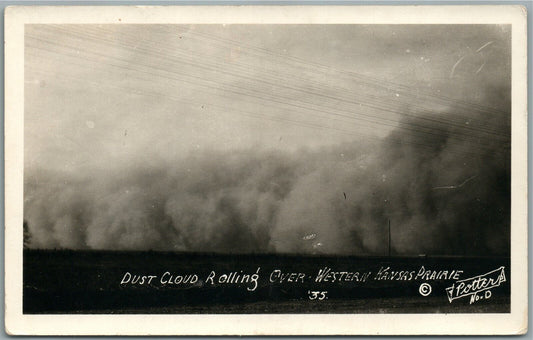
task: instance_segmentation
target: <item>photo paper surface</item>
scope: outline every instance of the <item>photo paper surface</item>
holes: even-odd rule
[[[20,7],[6,10],[6,329],[13,334],[233,335],[374,334],[518,334],[527,331],[527,137],[525,11],[517,6],[281,7]]]

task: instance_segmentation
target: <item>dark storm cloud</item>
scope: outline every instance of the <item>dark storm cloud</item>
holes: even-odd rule
[[[418,253],[472,255],[509,253],[510,195],[510,162],[508,145],[496,139],[480,148],[476,138],[461,139],[460,129],[449,128],[428,148],[428,139],[396,129],[383,141],[371,145],[345,144],[320,150],[289,153],[253,149],[229,152],[211,151],[199,152],[171,165],[163,163],[109,173],[104,171],[90,174],[27,173],[25,190],[25,217],[34,236],[32,246],[103,249],[146,249],[225,252],[274,252],[368,254],[385,254],[387,250],[387,220],[392,220],[393,251],[402,254]],[[506,127],[507,116],[494,116],[489,122],[492,128]]]
[[[393,251],[399,254],[508,254],[510,249],[510,27],[492,25],[361,25],[231,26],[214,25],[181,28],[149,27],[144,31],[136,49],[104,44],[102,39],[75,40],[69,30],[79,35],[102,33],[94,27],[29,27],[27,55],[25,114],[25,161],[24,216],[32,235],[31,248],[182,250],[186,251],[326,253],[345,254],[387,254],[388,223],[390,219]],[[338,71],[293,59],[288,63],[284,56],[247,54],[221,39],[238,39],[291,55],[309,57]],[[140,28],[132,25],[108,33],[119,41],[133,41]],[[200,83],[218,81],[217,89],[182,84],[179,77],[203,77]],[[172,55],[187,48],[198,53],[199,70],[190,65],[190,54],[175,60]],[[71,62],[64,47],[54,45],[56,36],[71,49],[81,49],[82,58]],[[168,46],[164,60],[154,66],[153,47]],[[194,32],[214,37],[216,43],[188,42]],[[223,60],[224,70],[206,71],[211,59]],[[238,113],[240,109],[261,117],[249,120]],[[105,51],[110,59],[95,58],[92,50]],[[383,78],[411,86],[395,85]],[[153,73],[147,81],[144,69]],[[228,92],[235,85],[241,92]],[[45,48],[58,50],[48,55]],[[360,74],[372,74],[374,81]],[[174,33],[183,31],[183,40]]]

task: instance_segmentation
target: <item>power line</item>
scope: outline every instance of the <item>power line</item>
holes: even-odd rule
[[[328,71],[337,73],[342,76],[343,74],[350,75],[356,78],[360,78],[365,79],[378,85],[379,84],[385,88],[392,88],[396,87],[410,90],[414,89],[409,86],[385,80],[380,78],[372,77],[345,70],[340,70],[330,66],[310,61],[294,56],[286,54],[282,54],[277,52],[260,47],[251,45],[246,45],[241,42],[230,39],[195,31],[190,30],[186,33],[204,37],[205,38],[217,41],[221,41],[241,47],[245,46],[251,50],[257,51],[263,53],[273,56],[279,57],[283,60],[291,60],[316,69],[317,67]],[[421,90],[428,95],[445,101],[449,101],[455,104],[465,105],[468,108],[481,110],[487,112],[491,112],[495,114],[507,114],[509,113],[479,104],[471,103],[451,98],[431,92]],[[169,28],[173,26],[177,26],[183,28],[187,27],[183,25],[173,25],[171,26],[165,26],[165,28]]]
[[[366,107],[378,110],[380,110],[397,114],[402,114],[395,110],[390,110],[389,108],[377,106],[365,103],[364,104]],[[406,115],[410,117],[414,117],[418,120],[426,120],[431,121],[437,123],[443,123],[438,120],[427,117],[418,117],[415,115]],[[411,121],[411,124],[426,130],[422,130],[421,129],[422,133],[427,133],[427,129],[436,129],[435,125],[430,127],[417,124],[413,124]],[[327,109],[332,110],[338,110],[346,112],[351,115],[352,114],[361,115],[365,116],[361,113],[355,113],[351,111],[347,111],[336,108],[332,108],[328,107]],[[338,98],[329,96],[331,100],[343,100]],[[378,117],[374,116],[365,115],[375,120]],[[465,127],[454,124],[455,127],[465,129]],[[379,118],[384,120],[391,121],[391,120],[384,118]],[[191,65],[198,67],[204,67],[199,65]],[[492,138],[499,137],[493,134]],[[310,93],[306,91],[307,93],[315,95],[317,93]],[[208,70],[210,68],[205,68]],[[275,85],[274,83],[270,85]],[[299,90],[298,88],[294,90]],[[464,132],[459,132],[462,134]],[[471,135],[467,135],[468,137]],[[354,103],[357,104],[357,102]],[[404,124],[406,123],[401,123]]]
[[[509,138],[508,134],[502,134],[500,131],[487,129],[482,128],[485,126],[478,127],[474,127],[472,123],[472,125],[466,126],[455,121],[448,119],[437,119],[424,116],[419,116],[410,114],[403,112],[394,111],[393,113],[411,117],[416,117],[422,120],[426,120],[441,123],[448,123],[458,128],[468,130],[475,130],[491,134],[497,138],[500,137],[507,139]],[[351,93],[349,99],[343,98],[339,96],[339,88],[337,87],[334,99],[340,101],[344,101],[349,103],[365,105],[376,109],[375,103],[373,106],[367,101],[360,100],[356,101],[351,100],[352,96]],[[271,85],[286,87],[295,90],[305,91],[306,93],[310,93],[303,88],[298,89],[285,85],[293,76],[292,74],[291,77],[287,77],[276,83],[267,82]],[[389,110],[389,112],[395,108],[390,105],[384,105],[387,103],[381,100],[378,109]],[[193,66],[198,66],[198,60],[203,58],[196,54],[194,57],[186,56],[191,58]],[[378,97],[367,94],[364,94],[358,93],[356,97],[371,98],[377,102]],[[223,64],[219,63],[214,65],[211,60],[207,61],[216,68],[227,66],[228,64]],[[266,82],[262,80],[268,77],[270,73],[265,73],[261,78],[263,79],[254,79],[253,80]],[[172,54],[180,54],[184,57],[184,54],[174,50],[167,50],[166,51]],[[424,109],[424,108],[410,102],[408,105],[415,108]],[[97,39],[101,39],[102,34],[93,34],[93,38]],[[169,60],[169,56],[162,56],[158,54],[156,57],[164,59]],[[324,94],[317,92],[313,92],[312,95],[324,96]],[[148,50],[144,52],[154,55],[152,50]],[[79,34],[83,35],[92,34],[85,31],[85,32]],[[120,39],[116,40],[123,40],[123,35],[129,35],[123,33]],[[122,47],[131,48],[130,44]],[[72,30],[67,30],[66,33],[72,33]],[[158,49],[164,49],[164,47],[162,48],[157,44]],[[239,66],[239,65],[232,64],[232,67]],[[130,38],[135,40],[135,36]],[[179,60],[183,63],[183,58]],[[306,83],[310,82],[306,78]],[[135,49],[139,49],[137,45]],[[460,119],[464,121],[464,117]],[[114,40],[112,43],[116,43]],[[249,70],[245,68],[244,70]],[[243,77],[242,75],[237,75]]]
[[[118,67],[124,68],[131,71],[140,72],[139,68],[134,68],[121,65],[109,64]],[[94,52],[87,51],[86,53],[90,53],[109,58],[113,58],[113,57],[106,55],[99,54]],[[259,97],[259,99],[268,100],[272,100],[272,98],[269,98]],[[74,47],[72,46],[68,46],[62,45],[62,46],[70,49],[74,49]],[[244,94],[249,96],[252,94],[247,93],[237,92],[237,94]],[[150,65],[147,65],[143,64],[142,66],[150,68],[154,68]],[[205,81],[207,80],[200,77],[195,77],[201,80]],[[280,102],[280,104],[285,105],[289,104],[285,102]],[[301,107],[300,108],[308,109],[312,109],[314,108],[306,107]],[[146,73],[153,75],[153,73],[144,71]],[[117,59],[120,61],[125,61],[117,58],[115,58],[113,59]],[[169,79],[176,80],[178,79],[172,78]],[[381,124],[385,124],[382,122],[378,123]],[[51,43],[54,45],[58,45],[59,44],[55,44]],[[192,77],[191,75],[187,75],[187,76]],[[57,54],[56,50],[51,52],[56,52]],[[180,79],[181,82],[184,79]],[[199,83],[195,83],[196,86]],[[154,69],[159,70],[161,70],[156,68]],[[412,131],[416,131],[418,130],[414,130]],[[42,39],[39,40],[43,41]],[[223,89],[226,90],[227,92],[227,89]],[[158,75],[161,76],[163,75]],[[201,84],[204,85],[206,84]]]

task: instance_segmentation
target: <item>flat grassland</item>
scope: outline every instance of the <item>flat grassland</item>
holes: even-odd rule
[[[141,313],[145,314],[252,313],[510,313],[510,259],[503,257],[404,257],[325,256],[237,254],[225,255],[158,252],[40,250],[24,250],[23,279],[23,312],[29,314],[71,313],[100,314]],[[472,303],[470,295],[449,302],[444,289],[457,281],[486,273],[503,266],[507,280],[487,293],[480,294],[481,299]],[[429,295],[423,296],[419,290],[423,282],[432,286]],[[329,268],[335,275],[318,281],[325,268]],[[250,277],[257,273],[257,285]],[[453,271],[459,271],[456,277]]]

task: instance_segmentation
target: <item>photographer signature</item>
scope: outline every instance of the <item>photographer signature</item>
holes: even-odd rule
[[[450,303],[454,300],[464,297],[470,296],[470,304],[483,299],[488,299],[492,296],[491,289],[499,286],[504,282],[506,282],[505,267],[503,265],[497,269],[474,277],[456,281],[452,286],[445,289]]]

